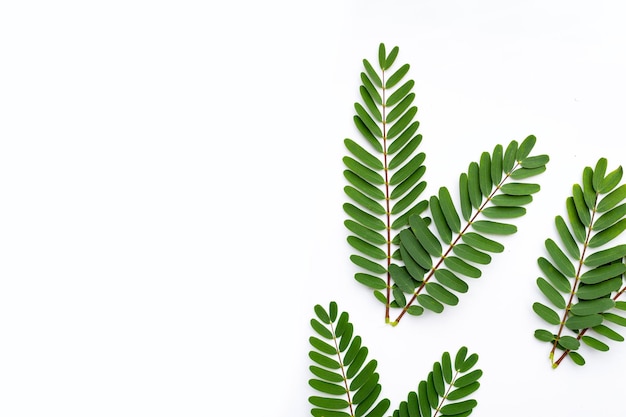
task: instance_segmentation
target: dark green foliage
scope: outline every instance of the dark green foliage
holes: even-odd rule
[[[555,326],[554,332],[543,329],[535,330],[535,338],[551,344],[550,356],[553,367],[557,367],[567,355],[578,365],[586,363],[579,351],[583,345],[601,351],[608,351],[609,345],[603,341],[621,341],[625,339],[612,327],[626,325],[626,319],[617,312],[623,304],[618,300],[624,291],[626,245],[613,243],[626,228],[626,204],[621,204],[626,197],[626,189],[624,185],[618,187],[623,173],[621,166],[607,174],[607,160],[603,157],[597,161],[595,168],[584,167],[581,184],[573,184],[571,196],[566,199],[566,217],[558,215],[554,220],[558,239],[545,239],[546,254],[538,259],[538,264],[544,275],[536,281],[543,298],[541,302],[534,302],[533,307],[534,312],[551,326]]]
[[[331,302],[327,311],[320,304],[314,307],[316,317],[310,321],[316,335],[309,338],[311,349],[309,356],[313,364],[309,368],[314,377],[309,380],[309,385],[319,393],[310,397],[309,401],[313,407],[310,412],[314,416],[353,416],[382,417],[391,405],[388,399],[380,398],[381,386],[378,382],[379,376],[376,371],[377,361],[368,359],[368,348],[362,345],[360,336],[354,334],[347,311],[339,313],[335,302]]]
[[[395,46],[389,53],[384,44],[380,44],[377,63],[363,60],[364,70],[361,74],[360,102],[355,103],[354,123],[361,135],[362,141],[344,140],[349,155],[344,158],[345,170],[344,175],[349,184],[343,189],[350,201],[344,204],[344,210],[349,217],[344,224],[350,232],[348,243],[358,252],[350,259],[359,267],[365,269],[366,273],[356,273],[355,277],[360,283],[373,289],[376,297],[387,305],[387,319],[391,299],[394,293],[399,295],[397,286],[392,283],[388,270],[391,257],[396,250],[399,239],[399,231],[406,226],[410,215],[423,212],[429,203],[419,198],[427,184],[422,179],[425,172],[424,161],[426,155],[417,151],[423,137],[417,133],[419,123],[415,118],[418,110],[414,103],[415,95],[412,91],[415,83],[408,78],[410,64],[395,64],[399,49]],[[402,302],[395,301],[394,306]]]
[[[328,416],[345,417],[383,417],[390,408],[390,400],[381,397],[382,388],[379,375],[376,371],[378,361],[368,358],[368,348],[362,344],[360,336],[355,335],[347,312],[339,312],[335,302],[331,302],[327,310],[318,304],[314,308],[316,317],[310,320],[315,334],[309,338],[311,349],[309,354],[312,364],[309,368],[312,375],[308,385],[317,393],[309,397],[312,415],[316,417]],[[467,347],[461,347],[453,357],[448,352],[444,352],[440,361],[435,362],[426,379],[417,384],[416,390],[409,393],[407,399],[391,414],[395,417],[467,415],[476,407],[477,401],[470,396],[480,387],[479,379],[482,375],[482,370],[474,369],[479,357],[476,353],[469,354]]]
[[[477,405],[477,401],[470,397],[480,386],[479,380],[482,375],[482,369],[473,369],[479,359],[476,353],[468,355],[467,347],[463,347],[452,357],[448,352],[444,352],[440,361],[434,363],[426,379],[420,382],[416,391],[410,392],[407,397],[393,413],[393,417],[435,416],[439,415],[444,416],[469,415]]]
[[[543,172],[549,159],[546,155],[528,156],[534,147],[536,140],[534,136],[529,136],[520,144],[513,140],[505,149],[498,144],[491,153],[482,152],[479,162],[470,163],[467,171],[459,176],[459,196],[460,208],[456,206],[448,189],[441,186],[437,195],[430,198],[429,210],[431,217],[423,217],[419,214],[412,214],[409,218],[409,227],[400,232],[400,259],[405,265],[393,264],[388,268],[393,281],[399,289],[406,293],[408,300],[393,324],[397,323],[415,301],[422,307],[437,313],[443,312],[445,306],[455,306],[459,300],[456,293],[468,292],[467,280],[478,278],[482,275],[482,268],[491,262],[493,253],[503,252],[504,246],[497,241],[498,237],[514,234],[518,228],[508,220],[525,215],[526,209],[522,206],[532,202],[532,195],[540,190],[540,185],[519,180]],[[532,173],[517,173],[533,168]],[[411,268],[412,263],[417,264],[421,269]],[[545,308],[540,307],[543,314]]]
[[[388,52],[384,44],[380,44],[377,63],[363,60],[364,70],[361,74],[360,102],[355,103],[354,122],[362,140],[344,139],[348,154],[343,160],[346,168],[344,175],[348,183],[344,189],[348,201],[343,206],[348,218],[344,223],[350,233],[347,240],[356,253],[349,258],[363,271],[355,272],[355,280],[373,290],[375,297],[385,305],[385,320],[395,325],[405,313],[420,315],[425,309],[441,313],[446,305],[457,305],[457,294],[468,290],[467,278],[477,278],[482,275],[481,267],[490,263],[492,254],[502,252],[503,248],[496,237],[514,234],[518,228],[509,221],[524,215],[534,193],[539,192],[539,185],[525,180],[544,171],[549,160],[547,155],[530,155],[536,141],[535,136],[529,136],[520,143],[513,141],[505,148],[499,144],[490,152],[482,152],[478,161],[470,163],[466,172],[460,174],[458,195],[454,196],[445,186],[427,200],[420,197],[427,185],[423,182],[425,154],[417,151],[423,137],[417,133],[419,122],[415,120],[417,109],[415,105],[414,80],[407,79],[410,69],[409,64],[394,64],[398,55],[398,46]],[[392,309],[400,309],[398,317],[391,322],[390,313]]]

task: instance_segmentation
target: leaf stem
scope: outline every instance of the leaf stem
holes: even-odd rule
[[[445,401],[453,388],[457,378],[459,374],[459,370],[455,370],[455,373],[450,383],[448,388],[445,393],[437,407],[433,416],[433,417],[437,417],[438,414],[440,410],[443,406]]]
[[[403,309],[394,322],[394,325],[398,323],[408,310],[411,305],[416,301],[417,297],[421,292],[437,270],[442,264],[453,249],[454,247],[468,230],[479,214],[484,210],[486,206],[500,189],[505,182],[509,179],[511,174],[519,165],[519,160],[514,167],[505,176],[481,205],[476,212],[467,223],[437,262],[431,269],[426,277],[414,293],[412,297]]]
[[[386,294],[385,317],[385,322],[389,324],[390,316],[391,282],[391,275],[389,271],[389,267],[391,264],[392,247],[391,236],[391,214],[390,201],[389,178],[387,143],[386,103],[385,72],[383,67],[381,76],[382,90],[382,110],[383,154],[385,189],[386,213],[387,245],[387,277]]]
[[[353,404],[352,401],[348,381],[346,374],[345,369],[339,347],[334,327],[332,322],[330,323],[331,331],[333,336],[333,340],[337,354],[338,362],[339,362],[342,375],[343,379],[344,386],[346,390],[347,400],[350,410],[350,416],[354,416]]]
[[[550,353],[550,357],[552,361],[552,367],[555,368],[560,364],[564,357],[568,355],[571,349],[566,349],[559,359],[554,362],[554,356],[567,319],[574,300],[574,297],[577,291],[580,282],[580,278],[584,262],[585,256],[591,236],[592,228],[596,212],[596,209],[598,198],[597,192],[595,199],[589,226],[588,227],[587,235],[583,244],[583,248],[576,273],[574,282],[566,308],[560,323],[559,328]],[[587,329],[583,329],[577,336],[578,341],[583,336]]]
[[[559,366],[566,356],[568,356],[571,351],[571,349],[565,349],[563,353],[561,355],[557,360],[553,362],[552,366],[555,368]],[[589,329],[590,328],[586,328],[581,330],[578,334],[576,338],[577,340],[581,340],[582,338]],[[626,286],[625,286],[612,298],[614,302],[615,301],[626,291]],[[553,357],[553,353],[552,352],[551,357]]]

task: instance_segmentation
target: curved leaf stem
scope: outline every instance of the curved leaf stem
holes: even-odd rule
[[[550,358],[552,362],[552,367],[555,368],[560,364],[564,357],[568,355],[570,351],[569,349],[565,350],[561,357],[554,362],[554,356],[567,319],[572,305],[574,301],[574,297],[577,291],[580,282],[580,278],[584,262],[585,256],[591,236],[592,228],[594,220],[598,198],[598,193],[596,196],[594,203],[594,207],[592,211],[590,223],[588,227],[587,235],[583,244],[583,248],[576,273],[574,282],[566,308],[560,323],[559,328],[550,353]],[[588,329],[583,329],[578,335],[577,339],[580,340],[586,331]]]
[[[400,313],[394,322],[396,326],[412,304],[416,301],[417,297],[421,292],[429,281],[434,275],[435,271],[441,266],[445,259],[450,253],[462,237],[468,230],[476,219],[479,214],[484,210],[486,206],[509,178],[511,174],[519,165],[519,160],[514,167],[505,176],[495,188],[464,227],[437,262],[431,269],[426,277],[414,293],[412,297]]]

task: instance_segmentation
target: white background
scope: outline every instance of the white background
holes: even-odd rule
[[[0,6],[0,416],[309,416],[309,323],[315,305],[335,300],[346,311],[379,365],[384,394],[395,408],[428,372],[444,350],[453,352],[464,344],[479,355],[483,375],[475,416],[615,415],[622,406],[626,346],[613,342],[608,353],[586,352],[587,365],[581,368],[568,361],[553,371],[547,358],[549,345],[534,340],[533,330],[542,325],[530,308],[541,296],[535,285],[544,238],[554,236],[553,223],[583,168],[606,156],[611,170],[626,162],[624,118],[626,111],[626,13],[618,1],[487,1],[378,0],[302,2],[273,0],[220,2],[166,1],[4,1]],[[534,134],[538,138],[534,153],[550,154],[549,170],[536,180],[543,186],[525,217],[515,220],[520,232],[502,241],[506,248],[471,286],[458,305],[440,314],[404,319],[396,329],[384,324],[382,306],[354,279],[343,221],[343,138],[356,136],[352,121],[363,57],[375,61],[379,42],[400,47],[398,63],[410,63],[427,167],[428,197],[442,185],[454,190],[460,173],[485,150]]]

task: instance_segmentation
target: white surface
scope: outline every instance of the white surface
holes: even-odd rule
[[[549,367],[547,344],[536,342],[531,334],[540,324],[530,306],[541,297],[535,285],[543,239],[553,235],[552,222],[584,167],[606,155],[611,169],[626,162],[623,116],[626,112],[626,29],[620,2],[528,1],[517,5],[500,1],[355,1],[173,2],[4,2],[0,8],[0,414],[4,416],[309,416],[308,325],[315,304],[337,300],[340,309],[349,311],[356,330],[379,363],[383,392],[395,408],[426,374],[441,352],[465,345],[479,354],[484,375],[474,416],[587,415],[614,414],[621,405],[620,377],[626,369],[624,344],[612,343],[609,353],[586,353],[587,366],[580,368],[567,363],[555,371]],[[343,138],[355,137],[352,118],[363,57],[375,60],[379,42],[400,46],[399,62],[411,63],[427,168],[428,196],[442,184],[454,189],[459,173],[485,149],[533,134],[539,138],[534,152],[551,155],[548,171],[536,180],[543,186],[514,236],[503,240],[507,251],[494,259],[457,306],[441,314],[406,319],[396,328],[384,325],[382,308],[354,279],[343,223]]]

